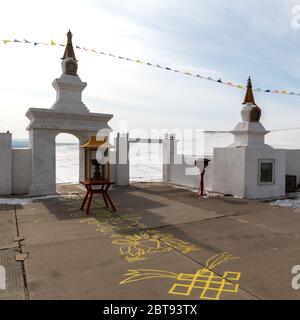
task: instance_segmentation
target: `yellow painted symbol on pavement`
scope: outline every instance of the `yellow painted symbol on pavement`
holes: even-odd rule
[[[80,221],[80,223],[84,223],[96,225],[96,231],[98,232],[105,233],[122,232],[134,229],[139,229],[137,228],[143,229],[147,227],[146,225],[140,222],[141,218],[139,215],[133,214],[126,214],[121,217],[114,214],[104,209],[103,211],[96,213],[94,218],[88,218]]]
[[[198,250],[200,249],[198,247],[189,243],[176,238],[170,234],[162,234],[158,232],[141,232],[140,234],[128,235],[123,235],[117,234],[112,236],[113,240],[112,243],[120,246],[120,255],[125,256],[126,261],[131,262],[141,261],[146,259],[148,255],[153,255],[159,253],[164,253],[169,252],[175,249],[183,253],[186,253]]]
[[[185,296],[189,296],[196,291],[199,292],[199,298],[207,300],[220,300],[221,294],[226,293],[237,293],[239,288],[239,281],[241,276],[241,272],[232,272],[228,271],[224,272],[223,276],[216,275],[212,269],[218,265],[225,262],[236,258],[227,253],[220,253],[207,260],[205,268],[198,270],[195,274],[181,273],[178,274],[162,270],[141,269],[131,270],[126,274],[127,278],[120,282],[121,285],[153,278],[175,279],[176,281],[168,292],[169,294]]]
[[[182,273],[178,275],[177,280],[184,283],[175,283],[169,291],[169,294],[185,296],[189,296],[196,289],[200,290],[200,299],[213,300],[219,300],[222,293],[227,292],[234,293],[238,292],[239,285],[233,282],[240,280],[241,273],[237,272],[230,272],[226,271],[222,277],[217,275],[212,271],[208,270],[204,271],[199,269],[195,274],[186,274]]]

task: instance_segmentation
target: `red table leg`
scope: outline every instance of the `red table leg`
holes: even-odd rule
[[[87,191],[84,199],[80,208],[80,210],[83,210],[87,200],[89,193],[88,191]]]
[[[91,204],[93,197],[93,191],[91,186],[87,186],[89,196],[88,203],[86,211],[86,215],[89,215],[89,211],[90,211]]]
[[[104,187],[105,187],[104,184],[101,188],[101,193],[105,202],[106,207],[110,206],[108,204],[108,202],[105,194]]]
[[[106,197],[111,206],[114,212],[115,210],[116,212],[116,209],[109,195],[108,194],[108,190],[110,186],[109,183],[106,188],[104,190],[105,197]]]
[[[89,214],[90,209],[93,196],[93,193],[89,193],[89,198],[87,207],[86,211],[86,215],[90,215]]]

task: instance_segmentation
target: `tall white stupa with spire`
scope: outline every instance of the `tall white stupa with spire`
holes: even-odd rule
[[[260,122],[261,114],[261,110],[256,104],[253,93],[251,80],[249,76],[246,93],[241,114],[242,119],[231,132],[234,136],[234,143],[225,148],[215,148],[213,160],[213,191],[238,197],[252,199],[277,198],[285,195],[285,182],[286,166],[285,151],[281,150],[275,149],[265,143],[265,136],[268,132]]]
[[[261,109],[257,105],[255,101],[253,93],[252,86],[251,78],[249,76],[245,98],[243,104],[244,106],[241,111],[242,122],[238,123],[234,130],[230,131],[234,136],[234,143],[230,147],[266,147],[265,140],[265,136],[268,132],[260,122],[261,114]]]
[[[78,63],[76,59],[75,54],[73,47],[72,40],[72,34],[70,30],[67,34],[67,43],[61,64],[62,70],[62,75],[58,78],[54,80],[52,84],[56,92],[56,101],[52,107],[54,110],[69,113],[87,113],[90,111],[88,109],[82,101],[82,91],[86,88],[87,84],[86,82],[82,82],[80,78],[77,73],[78,67]]]

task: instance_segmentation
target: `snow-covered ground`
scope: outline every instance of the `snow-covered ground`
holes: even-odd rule
[[[295,209],[300,208],[300,198],[296,199],[289,199],[281,200],[277,200],[271,203],[273,205],[285,207],[293,208]]]

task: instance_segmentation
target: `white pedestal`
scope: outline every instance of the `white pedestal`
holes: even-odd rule
[[[214,171],[213,176],[213,191],[224,194],[228,194],[242,198],[253,199],[264,199],[283,196],[285,195],[285,174],[286,170],[285,157],[285,151],[273,149],[267,146],[265,148],[261,147],[257,148],[252,147],[226,148],[214,148],[213,167]],[[259,160],[274,160],[274,184],[261,184],[259,181]]]
[[[67,113],[88,113],[89,111],[88,109],[82,101],[82,91],[87,87],[87,83],[81,81],[79,76],[70,75],[66,74],[62,74],[60,78],[54,80],[52,84],[56,92],[56,101],[52,107],[56,111]]]

